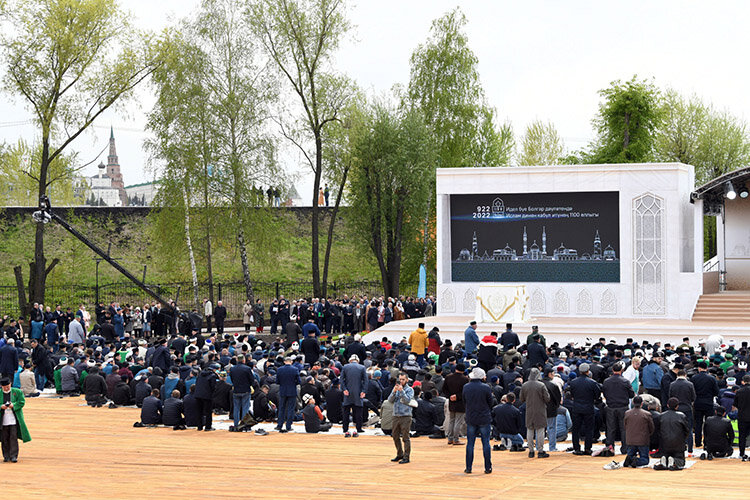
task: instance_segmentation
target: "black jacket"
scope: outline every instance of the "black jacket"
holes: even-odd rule
[[[255,384],[255,378],[253,374],[252,368],[245,364],[239,364],[231,368],[230,374],[235,394],[241,394],[250,393],[252,388]]]
[[[573,413],[588,414],[593,414],[595,402],[598,400],[601,394],[599,384],[587,376],[580,375],[568,384],[569,385],[573,401]]]
[[[541,343],[537,342],[533,342],[527,346],[527,358],[524,367],[534,367],[543,366],[548,359],[545,347]]]
[[[253,410],[253,414],[254,418],[258,421],[262,421],[271,420],[272,414],[269,408],[269,400],[268,396],[261,389],[256,394],[254,399]]]
[[[438,421],[435,407],[432,403],[421,398],[418,398],[418,408],[413,408],[414,430],[421,433],[432,433],[438,424]]]
[[[706,419],[704,427],[704,446],[707,451],[722,452],[731,450],[734,442],[735,434],[730,420],[726,418],[718,416],[713,416]]]
[[[197,427],[201,419],[200,411],[197,400],[193,394],[187,394],[183,400],[183,410],[187,427]]]
[[[184,402],[180,399],[170,397],[164,402],[162,420],[164,425],[173,426],[180,424],[182,422],[184,409]]]
[[[678,411],[687,411],[692,412],[692,406],[696,398],[696,392],[692,383],[685,379],[677,378],[670,386],[669,397],[676,397],[680,403],[678,407]]]
[[[344,354],[344,359],[348,361],[351,355],[357,354],[360,364],[364,364],[367,354],[365,346],[362,342],[355,341],[346,347]]]
[[[491,414],[493,401],[491,388],[480,380],[472,380],[463,386],[462,394],[465,407],[465,420],[468,425],[489,425],[492,420]]]
[[[89,401],[101,396],[106,398],[107,392],[107,386],[104,377],[97,373],[88,375],[85,379],[83,388],[86,400]]]
[[[299,341],[301,334],[302,334],[302,330],[299,324],[295,322],[288,322],[285,327],[285,331],[287,342],[290,344],[295,341]]]
[[[121,380],[121,381],[117,383],[113,389],[112,394],[112,400],[115,405],[121,406],[125,406],[132,405],[134,401],[131,396],[131,392],[130,388],[128,384]]]
[[[738,389],[735,395],[734,405],[738,411],[738,415],[737,417],[738,421],[746,422],[750,422],[750,385],[744,385],[739,389]]]
[[[161,418],[163,405],[161,400],[157,397],[153,396],[148,396],[143,401],[141,413],[141,423],[148,425],[152,425],[161,424]]]
[[[229,412],[232,408],[232,386],[225,381],[218,380],[213,391],[213,408],[223,410]]]
[[[719,388],[717,379],[705,372],[700,372],[693,376],[691,381],[695,389],[695,398],[694,407],[703,410],[712,410],[714,405],[714,398],[719,395]]]
[[[557,410],[559,407],[561,402],[562,396],[558,385],[554,383],[551,379],[545,377],[542,381],[544,385],[547,389],[550,396],[550,401],[546,405],[546,414],[547,418],[556,417],[557,415]]]
[[[629,400],[635,396],[631,383],[621,375],[614,375],[614,374],[605,380],[602,386],[602,391],[606,399],[606,403],[609,408],[627,408],[629,405]]]
[[[496,405],[492,410],[493,422],[497,432],[501,434],[516,434],[521,433],[524,424],[521,412],[516,407],[509,403]]]
[[[135,400],[136,406],[141,407],[144,399],[151,394],[152,387],[148,384],[147,379],[144,378],[136,384],[135,393]]]
[[[217,377],[214,371],[210,369],[203,369],[199,375],[195,383],[195,389],[194,396],[198,399],[202,399],[213,400],[215,390],[217,383]]]
[[[304,339],[300,344],[300,349],[304,356],[305,363],[309,364],[311,366],[318,361],[320,354],[320,344],[315,336],[311,336]]]
[[[325,394],[326,402],[326,412],[328,420],[335,423],[340,423],[343,419],[343,401],[344,397],[343,392],[340,388],[331,387]]]
[[[668,410],[661,414],[659,430],[660,435],[659,448],[664,454],[684,452],[686,447],[686,440],[690,432],[690,427],[684,413],[678,411]]]

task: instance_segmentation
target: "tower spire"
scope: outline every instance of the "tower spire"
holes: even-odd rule
[[[546,255],[547,251],[546,250],[546,228],[547,227],[543,226],[542,241],[542,254],[545,255]]]
[[[526,226],[524,226],[523,239],[523,254],[524,256],[527,255],[528,251],[527,250],[527,231]]]

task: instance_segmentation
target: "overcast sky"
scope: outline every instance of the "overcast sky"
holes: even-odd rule
[[[643,1],[620,2],[595,0],[535,1],[474,0],[461,2],[437,0],[373,0],[354,3],[349,16],[355,28],[336,56],[337,67],[372,94],[385,92],[397,83],[408,84],[410,54],[427,37],[431,21],[459,5],[469,19],[467,29],[470,45],[479,59],[479,73],[490,104],[497,108],[499,120],[511,122],[517,137],[522,134],[527,124],[536,119],[552,121],[564,139],[567,151],[582,148],[592,137],[591,121],[599,101],[598,91],[616,79],[629,79],[633,74],[654,79],[659,87],[672,87],[685,94],[694,93],[746,120],[750,115],[748,51],[750,47],[750,1]],[[91,161],[107,144],[110,124],[114,127],[125,185],[145,182],[153,176],[145,169],[147,158],[143,150],[145,114],[154,100],[144,87],[137,104],[131,105],[126,113],[110,112],[96,123],[90,134],[73,143],[82,160]],[[190,13],[199,4],[197,0],[129,0],[120,3],[132,12],[141,27],[157,30]],[[0,93],[0,141],[14,142],[20,137],[34,139],[34,126],[15,124],[31,118],[22,101]],[[313,184],[309,175],[299,181],[298,189],[308,205]],[[285,155],[288,169],[299,169],[294,155]],[[86,174],[94,175],[98,161],[86,169]],[[106,161],[106,150],[100,157]]]

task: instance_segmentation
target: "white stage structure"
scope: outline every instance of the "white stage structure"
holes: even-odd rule
[[[383,337],[399,339],[410,334],[422,320],[428,329],[438,325],[443,339],[462,340],[465,327],[477,315],[480,337],[490,331],[503,332],[505,322],[516,323],[513,330],[524,336],[536,323],[548,339],[565,342],[573,339],[614,337],[623,342],[626,338],[677,341],[688,335],[695,341],[716,332],[728,339],[742,340],[750,334],[748,322],[713,323],[690,321],[703,291],[703,199],[692,195],[695,179],[693,166],[676,163],[651,164],[581,165],[480,168],[446,168],[437,170],[437,317],[394,322],[365,337],[365,341]],[[486,314],[478,301],[488,286],[520,287],[528,293],[526,324]],[[570,216],[591,217],[590,243],[576,243],[589,230],[557,223],[556,217],[566,218]],[[578,211],[576,204],[599,199],[609,204],[601,210]],[[451,208],[470,206],[474,196],[477,201],[474,214],[451,213]],[[474,217],[496,219],[482,222],[503,222],[504,216],[510,224],[477,224]],[[609,247],[599,235],[600,230],[617,243]],[[510,226],[523,233],[523,241],[519,233],[505,234]],[[512,281],[505,276],[531,277]],[[553,205],[539,200],[557,200]],[[472,279],[477,276],[495,281]],[[616,227],[619,238],[612,236]]]

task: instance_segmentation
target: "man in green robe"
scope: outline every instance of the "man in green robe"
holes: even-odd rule
[[[18,439],[22,439],[23,443],[31,440],[28,430],[26,426],[22,410],[25,404],[25,398],[21,389],[11,388],[11,382],[9,378],[5,377],[0,380],[2,401],[0,403],[0,423],[1,427],[0,438],[4,462],[17,462],[19,448],[18,447]]]

